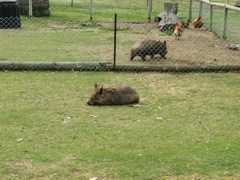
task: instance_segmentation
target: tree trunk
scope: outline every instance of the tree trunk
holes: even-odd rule
[[[178,3],[164,3],[164,6],[165,12],[170,13],[172,12],[173,13],[177,15],[178,9]]]

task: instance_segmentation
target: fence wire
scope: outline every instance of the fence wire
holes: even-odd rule
[[[69,1],[65,0],[39,1],[32,1],[32,12],[29,12],[29,7],[28,0],[18,0],[18,9],[20,17],[13,13],[14,17],[1,13],[0,22],[0,70],[7,70],[107,70],[145,71],[143,70],[153,71],[157,70],[166,71],[218,70],[239,70],[240,64],[239,58],[240,54],[239,47],[240,41],[239,37],[240,27],[239,16],[240,12],[228,10],[227,23],[224,23],[224,8],[217,7],[204,3],[197,0],[191,1],[191,6],[189,1],[178,2],[172,1],[152,1],[152,5],[147,1],[106,0],[94,1],[85,0],[79,0]],[[182,27],[179,38],[174,34],[174,30],[176,23],[185,24],[189,18],[190,6],[192,14],[192,21],[187,28]],[[116,66],[113,68],[114,42],[114,14],[117,14],[116,61]],[[202,18],[203,27],[199,29],[194,28],[193,22],[200,14]],[[178,8],[176,14],[167,11],[172,8],[166,8],[166,4],[169,5],[175,4]],[[14,3],[6,5],[2,1],[1,7],[12,9]],[[163,22],[166,30],[160,31]],[[225,46],[229,44],[235,44],[234,48]],[[155,17],[162,19],[160,22],[153,22],[160,20]],[[135,58],[131,57],[135,52]],[[212,18],[210,11],[212,7]]]

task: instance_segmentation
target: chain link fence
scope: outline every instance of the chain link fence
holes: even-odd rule
[[[1,13],[0,22],[0,70],[90,70],[157,71],[191,71],[196,70],[205,71],[222,70],[231,71],[233,70],[238,71],[240,66],[239,35],[240,33],[239,8],[226,8],[226,4],[214,4],[214,2],[194,0],[190,1],[140,1],[114,0],[44,0],[40,1],[19,0],[16,2],[0,2],[2,12],[4,8],[12,11],[12,16],[6,13]],[[203,28],[194,28],[193,22],[200,15],[203,23]],[[181,36],[174,34],[174,29],[177,22],[182,25],[180,32]],[[185,24],[189,18],[191,22],[189,26]],[[117,14],[117,22],[114,22],[114,15]],[[13,22],[12,18],[17,18],[17,22]],[[227,5],[234,7],[234,2]]]

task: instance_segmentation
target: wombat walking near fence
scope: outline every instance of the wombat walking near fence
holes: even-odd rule
[[[167,49],[166,41],[162,42],[154,40],[144,40],[134,45],[131,49],[131,55],[130,59],[131,61],[133,60],[135,56],[140,56],[144,62],[146,59],[146,55],[150,55],[151,57],[151,59],[153,59],[155,54],[159,54],[162,58],[166,59]]]
[[[129,104],[138,103],[140,98],[136,90],[131,87],[126,85],[120,86],[116,88],[102,88],[104,87],[99,88],[95,83],[95,90],[92,94],[87,103],[89,105],[124,105]]]

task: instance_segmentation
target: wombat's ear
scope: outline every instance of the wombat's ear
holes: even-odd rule
[[[98,87],[96,83],[95,84],[95,89]]]
[[[101,95],[102,93],[103,95],[103,87],[101,87],[99,91]]]

